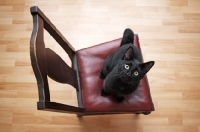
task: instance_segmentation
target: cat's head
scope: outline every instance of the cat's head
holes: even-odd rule
[[[154,61],[150,61],[145,63],[141,63],[138,61],[134,59],[134,51],[132,47],[129,47],[126,52],[123,58],[119,61],[118,66],[118,74],[120,78],[123,82],[128,83],[141,80],[145,75],[152,67],[154,65]]]

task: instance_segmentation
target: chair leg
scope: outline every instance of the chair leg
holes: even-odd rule
[[[140,112],[142,113],[138,112],[134,114],[140,115],[138,114],[148,115],[152,112],[150,111],[151,112],[148,111],[146,112]]]
[[[152,112],[147,111],[149,112],[144,112],[141,114],[148,115]]]
[[[77,117],[80,118],[84,115],[82,114],[77,114]]]

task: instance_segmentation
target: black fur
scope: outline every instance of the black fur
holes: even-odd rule
[[[106,59],[104,63],[102,71],[100,73],[100,77],[101,79],[105,79],[105,83],[101,93],[102,96],[107,96],[110,94],[110,90],[113,89],[117,92],[116,97],[117,101],[119,102],[123,101],[124,97],[124,95],[126,95],[130,94],[136,90],[140,82],[140,81],[145,75],[152,67],[154,65],[154,61],[151,61],[146,63],[142,63],[142,59],[140,51],[133,45],[134,39],[134,34],[131,29],[126,29],[124,32],[120,48],[109,56]]]
[[[132,43],[133,43],[134,38],[134,34],[132,30],[127,28],[128,29],[125,29],[121,43],[120,47],[121,46],[125,44]]]

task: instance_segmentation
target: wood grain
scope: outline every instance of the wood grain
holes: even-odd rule
[[[50,132],[61,131],[84,132],[114,132],[134,131],[137,132],[200,132],[200,88],[199,84],[200,78],[200,0],[137,0],[111,0],[107,1],[103,0],[59,0],[55,1],[39,0],[7,0],[5,1],[0,1],[0,132],[33,132],[37,131]],[[31,32],[33,27],[32,18],[30,11],[30,7],[35,5],[39,7],[63,35],[73,46],[77,50],[115,39],[121,37],[125,28],[131,28],[135,33],[139,34],[141,46],[145,61],[155,60],[156,64],[148,74],[148,77],[151,89],[152,97],[155,107],[155,112],[147,116],[143,115],[111,115],[91,116],[79,118],[72,114],[38,111],[36,107],[36,103],[38,99],[36,80],[31,67],[29,51],[29,47]],[[68,85],[64,84],[59,84],[48,78],[52,95],[52,101],[56,101],[62,103],[67,103],[71,105],[77,106],[76,94],[75,89]],[[70,60],[65,52],[46,31],[44,35],[46,45],[60,55],[65,62],[70,65]]]

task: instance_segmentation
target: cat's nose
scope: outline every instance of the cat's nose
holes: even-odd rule
[[[131,74],[130,71],[129,73],[128,71],[127,76],[129,76],[130,78]]]

